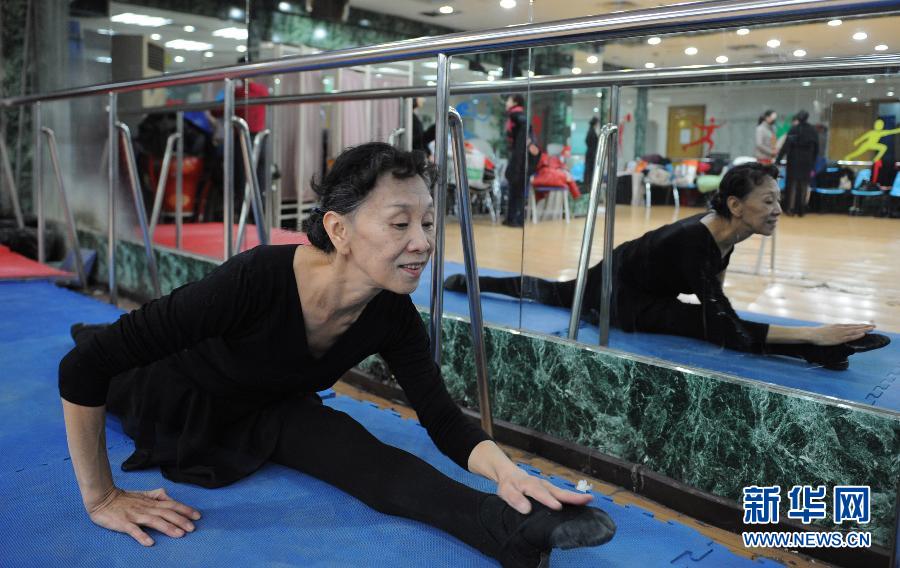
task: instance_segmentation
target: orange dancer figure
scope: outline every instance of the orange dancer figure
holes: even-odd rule
[[[713,151],[714,144],[712,137],[715,131],[725,125],[725,121],[717,124],[712,116],[708,125],[701,125],[695,124],[694,126],[702,132],[702,136],[698,139],[692,141],[687,144],[682,145],[682,149],[685,150],[689,147],[705,143],[709,145],[709,151]]]

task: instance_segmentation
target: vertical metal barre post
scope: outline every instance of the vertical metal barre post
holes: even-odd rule
[[[107,142],[108,156],[107,164],[108,172],[108,230],[107,263],[109,295],[111,304],[117,305],[117,288],[115,263],[116,229],[116,190],[118,179],[118,165],[119,153],[118,134],[116,126],[117,120],[117,93],[110,93],[108,100],[108,138]]]
[[[606,124],[599,133],[599,142],[594,159],[594,168],[590,189],[588,210],[583,235],[576,280],[576,285],[570,319],[568,337],[577,341],[578,330],[582,308],[590,255],[594,236],[601,183],[604,173],[603,166],[608,153],[608,143],[611,134],[617,133],[618,127],[613,124]]]
[[[224,237],[224,260],[228,260],[233,254],[233,226],[234,216],[233,205],[234,193],[233,182],[234,160],[234,132],[233,128],[234,108],[234,81],[230,79],[224,79],[224,98],[223,121],[224,126],[223,147],[223,215]]]
[[[239,223],[237,246],[237,250],[240,251],[243,239],[247,212],[247,189],[249,189],[253,212],[260,244],[268,245],[268,237],[265,230],[261,196],[256,173],[256,167],[258,163],[260,146],[256,145],[252,146],[254,150],[252,158],[250,151],[251,144],[249,127],[245,120],[239,117],[232,117],[233,126],[238,127],[241,153],[245,172],[245,191]],[[261,143],[267,134],[263,131],[257,134],[257,143]]]
[[[176,114],[176,133],[178,137],[176,145],[176,216],[175,220],[176,240],[176,249],[182,249],[183,209],[183,174],[184,142],[184,111],[178,111]],[[196,198],[194,205],[196,210]]]
[[[273,187],[272,162],[274,150],[275,139],[272,135],[272,116],[274,111],[270,107],[266,114],[266,127],[264,131],[267,135],[268,139],[265,144],[262,157],[264,171],[263,175],[264,183],[264,187],[260,190],[265,197],[264,204],[266,234],[271,240],[272,227],[277,225],[280,229],[280,221],[278,215],[280,208],[280,203],[276,203],[276,196]]]
[[[37,218],[37,236],[38,262],[45,263],[45,222],[43,204],[43,158],[41,137],[42,127],[41,102],[35,102],[33,109],[34,143],[33,172],[34,187],[33,196]]]
[[[11,203],[18,228],[24,228],[24,220],[18,196],[18,192],[13,173],[9,159],[7,146],[5,141],[6,133],[4,124],[4,128],[0,130],[0,159],[4,177],[10,193]]]
[[[450,57],[443,53],[439,53],[437,59],[437,75],[435,129],[435,160],[438,178],[434,196],[435,216],[435,245],[433,257],[431,296],[430,323],[432,358],[440,368],[441,360],[441,327],[443,311],[443,292],[445,225],[447,182],[447,145],[448,141]]]
[[[449,111],[449,124],[453,150],[456,179],[456,198],[458,206],[463,248],[473,346],[475,353],[475,362],[482,429],[490,436],[493,436],[489,385],[483,331],[483,319],[474,242],[469,187],[467,176],[462,120],[457,111],[451,107]]]
[[[54,131],[46,127],[42,127],[42,132],[46,135],[49,149],[52,166],[55,173],[60,200],[66,221],[68,234],[71,244],[73,252],[76,270],[81,286],[83,287],[87,286],[87,278],[82,257],[75,224],[74,218],[68,203],[63,177],[61,171],[59,162],[57,142]]]
[[[166,144],[153,204],[149,227],[149,233],[152,240],[161,212],[162,206],[168,174],[170,168],[172,155],[175,144],[179,136],[177,132],[169,135]]]
[[[617,182],[617,148],[618,134],[618,128],[609,135],[607,167],[607,182],[604,237],[604,253],[602,267],[602,274],[599,345],[605,346],[609,344],[610,307],[612,288],[612,278],[614,238],[614,228]],[[610,89],[610,122],[618,126],[619,110],[619,85],[613,85]]]
[[[132,144],[129,126],[121,122],[117,122],[116,126],[120,132],[120,137],[126,152],[126,166],[130,182],[132,197],[140,226],[152,282],[156,297],[162,296],[155,257],[149,232],[146,213],[140,189],[137,166]]]
[[[413,136],[414,132],[413,119],[413,106],[414,98],[403,97],[401,107],[403,115],[402,119],[405,130],[409,135],[404,140],[404,149],[410,152],[413,148]]]

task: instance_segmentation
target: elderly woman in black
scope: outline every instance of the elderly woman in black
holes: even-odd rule
[[[621,244],[613,252],[613,294],[611,306],[611,324],[623,330],[689,336],[739,351],[792,356],[835,370],[848,369],[848,355],[882,347],[889,343],[889,337],[870,333],[876,326],[867,324],[841,324],[810,327],[771,325],[743,320],[735,313],[722,288],[727,267],[735,245],[755,234],[772,235],[782,210],[779,203],[778,172],[774,166],[751,163],[733,168],[726,173],[712,201],[711,211],[684,219],[649,232],[638,239]],[[481,291],[533,299],[543,304],[572,308],[576,281],[554,282],[526,276],[501,278],[479,277]],[[596,323],[601,299],[602,267],[601,263],[589,269],[581,316]],[[446,290],[465,291],[465,279],[459,274],[445,280]],[[696,294],[700,305],[681,302],[677,297],[681,294]]]
[[[219,488],[249,475],[270,460],[329,482],[382,512],[418,520],[441,529],[510,567],[546,565],[549,549],[599,545],[611,539],[616,527],[602,510],[585,506],[591,497],[562,490],[519,469],[483,431],[465,419],[446,391],[438,368],[429,356],[429,338],[408,294],[415,289],[433,248],[432,173],[422,152],[401,152],[386,144],[372,143],[346,150],[317,187],[322,204],[303,224],[312,245],[261,246],[232,258],[199,282],[188,284],[106,326],[74,326],[75,347],[60,363],[59,382],[72,462],[84,504],[91,519],[99,526],[126,533],[147,547],[155,542],[144,529],[150,528],[175,538],[196,530],[200,511],[169,498],[163,490],[129,492],[114,486],[103,436],[105,411],[121,416],[125,432],[135,440],[136,452],[121,466],[126,470],[158,466],[169,480]],[[345,371],[375,352],[384,357],[438,448],[464,468],[498,482],[497,495],[478,492],[447,477],[413,455],[382,443],[347,415],[323,405],[316,392],[333,385]]]

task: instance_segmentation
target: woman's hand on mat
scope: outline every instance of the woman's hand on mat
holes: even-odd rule
[[[810,343],[821,346],[833,346],[859,339],[876,328],[870,324],[831,324],[829,325],[823,325],[810,328]]]
[[[547,481],[529,474],[518,468],[499,479],[497,494],[508,504],[522,514],[528,514],[531,510],[531,504],[526,496],[530,497],[552,509],[557,510],[561,509],[563,504],[574,505],[584,505],[591,501],[593,497],[589,494],[572,492],[557,487]]]
[[[128,534],[144,546],[152,546],[155,542],[141,527],[150,528],[177,539],[196,529],[192,521],[200,519],[200,514],[197,510],[171,499],[162,488],[149,491],[126,491],[113,487],[112,491],[101,501],[88,507],[89,516],[95,524],[111,530]]]

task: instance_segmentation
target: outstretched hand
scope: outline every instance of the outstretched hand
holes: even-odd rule
[[[130,492],[114,488],[102,501],[88,507],[88,513],[92,521],[99,526],[118,532],[126,533],[145,546],[152,546],[155,542],[141,527],[150,528],[174,538],[179,538],[195,530],[192,520],[201,519],[198,510],[171,499],[162,488],[149,491]]]
[[[559,488],[547,481],[529,474],[516,467],[515,470],[507,475],[498,482],[497,494],[508,504],[523,515],[531,512],[531,504],[527,497],[531,498],[554,510],[562,509],[563,504],[572,505],[585,505],[593,499],[592,494],[578,493]]]
[[[875,329],[875,326],[870,324],[829,324],[811,328],[811,335],[810,342],[815,345],[824,346],[834,346],[861,338]]]

